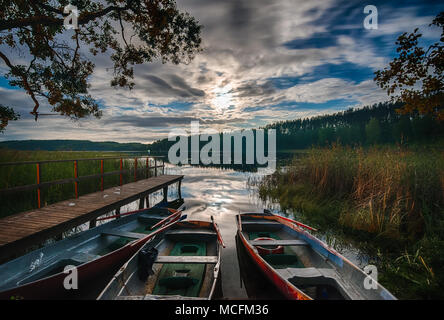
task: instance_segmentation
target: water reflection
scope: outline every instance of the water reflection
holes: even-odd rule
[[[250,272],[241,274],[250,274],[248,278],[244,278],[245,286],[240,285],[240,273],[235,239],[237,229],[235,219],[235,215],[241,212],[262,211],[265,207],[277,213],[289,214],[281,211],[278,203],[264,202],[259,198],[257,190],[259,181],[264,177],[258,172],[244,172],[227,169],[190,166],[176,166],[166,165],[165,174],[180,174],[185,176],[182,185],[182,195],[185,200],[187,214],[189,219],[198,219],[209,220],[212,214],[220,227],[222,235],[227,246],[223,251],[222,262],[222,283],[224,297],[232,299],[248,297],[252,298],[269,299],[276,298],[276,293],[266,288],[258,287],[254,283],[263,281],[263,276],[259,281],[256,276],[256,271],[249,261],[239,261],[245,268],[254,270],[255,276],[252,278]],[[314,234],[319,238],[327,243],[347,258],[360,267],[367,265],[369,261],[368,257],[346,240],[338,236],[330,230]],[[247,294],[244,287],[250,288]],[[170,188],[173,193],[176,188]]]
[[[181,193],[185,201],[187,219],[210,221],[212,215],[220,228],[226,247],[222,252],[222,263],[221,267],[223,299],[280,299],[279,293],[270,286],[257,268],[236,248],[236,234],[237,230],[235,215],[241,212],[261,211],[265,208],[281,214],[279,203],[263,202],[258,196],[258,184],[263,176],[261,172],[245,172],[222,168],[189,166],[173,166],[166,163],[165,174],[184,175]],[[326,242],[354,263],[361,267],[368,265],[368,258],[351,244],[330,231],[321,232],[314,234],[319,238]],[[150,205],[160,202],[163,198],[162,190],[150,195]],[[121,213],[138,210],[138,200],[121,208]],[[169,187],[168,199],[173,200],[178,198],[177,184]],[[88,228],[86,224],[80,228]],[[112,215],[116,212],[111,212],[107,215]],[[241,276],[243,280],[243,285],[241,285]]]

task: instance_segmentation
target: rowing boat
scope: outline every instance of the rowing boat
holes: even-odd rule
[[[139,210],[124,214],[119,218],[66,238],[10,261],[0,266],[0,299],[57,299],[71,297],[76,290],[66,290],[85,287],[99,275],[112,268],[119,267],[144,245],[156,233],[150,228],[160,222],[167,224],[175,222],[180,218],[183,204],[183,199],[170,202],[162,202],[151,208]],[[74,282],[67,286],[65,282],[68,275],[73,274],[73,266],[77,272],[77,281],[74,287]]]
[[[244,213],[236,216],[240,242],[254,262],[275,287],[288,299],[301,300],[310,300],[314,299],[327,300],[392,300],[396,299],[391,293],[357,266],[304,229],[314,229],[299,222],[272,213],[265,209],[263,213]]]
[[[177,300],[212,299],[220,288],[220,259],[221,253],[220,246],[224,244],[217,226],[214,222],[198,221],[180,221],[163,233],[163,237],[157,237],[142,248],[121,268],[99,296],[98,300]]]

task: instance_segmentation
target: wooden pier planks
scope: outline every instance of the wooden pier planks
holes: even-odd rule
[[[87,222],[99,216],[132,202],[147,196],[155,191],[162,190],[172,184],[179,182],[183,179],[183,175],[161,175],[97,192],[81,196],[76,199],[72,199],[60,202],[41,208],[17,214],[0,219],[0,261],[3,261],[8,256],[15,255],[32,245],[36,245],[45,240],[54,236],[58,236],[62,232],[79,225]]]

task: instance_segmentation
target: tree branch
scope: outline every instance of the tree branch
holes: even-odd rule
[[[10,20],[0,21],[0,31],[23,27],[35,25],[37,24],[45,26],[60,26],[64,24],[64,19],[47,16],[42,16],[40,15],[27,18]],[[123,7],[115,6],[110,6],[102,10],[95,12],[88,12],[81,14],[78,19],[78,24],[81,25],[86,24],[95,19],[103,16],[113,11],[121,12],[120,11],[128,10],[128,6]]]
[[[30,113],[36,115],[36,120],[37,118],[37,111],[39,107],[39,103],[34,94],[29,84],[25,75],[21,74],[22,75],[19,75],[22,79],[24,86],[24,87],[27,92],[31,97],[35,104],[35,105],[32,112]],[[4,61],[8,67],[12,70],[14,69],[14,66],[10,61],[6,55],[4,55],[0,50],[0,56]]]

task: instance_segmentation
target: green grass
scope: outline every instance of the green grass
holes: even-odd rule
[[[128,156],[128,153],[108,152],[75,152],[53,151],[20,151],[0,149],[0,163],[5,162],[17,162],[47,160],[63,160],[122,156],[123,157]],[[33,184],[37,183],[36,178],[37,169],[35,164],[20,164],[22,165],[4,166],[0,166],[0,189],[8,188]],[[0,194],[0,217],[4,217],[16,213],[37,208],[37,190],[31,190],[10,194]],[[41,164],[41,183],[46,182],[70,178],[74,177],[74,162],[63,162],[61,163],[45,163]],[[50,186],[41,190],[41,196],[42,206],[50,204],[75,197],[74,182],[65,184]],[[100,174],[101,166],[100,160],[78,161],[78,175],[81,176]],[[78,188],[79,196],[100,190],[101,184],[100,177],[79,181]],[[123,160],[123,170],[130,170],[130,172],[123,175],[123,184],[134,181],[134,160]],[[104,172],[117,171],[120,167],[120,163],[119,159],[109,159],[104,161]],[[104,189],[119,185],[120,180],[118,175],[104,176]],[[138,161],[138,168],[145,168],[145,159]],[[144,173],[139,172],[139,177]],[[150,166],[155,165],[150,162]]]
[[[279,203],[282,209],[297,212],[308,223],[326,231],[332,231],[352,239],[369,253],[377,258],[381,274],[381,282],[397,296],[401,298],[444,298],[444,294],[438,289],[444,285],[444,183],[444,152],[436,147],[403,149],[392,147],[374,147],[367,149],[354,149],[335,146],[327,149],[313,149],[305,157],[297,159],[291,166],[264,179],[258,188],[261,199]]]

